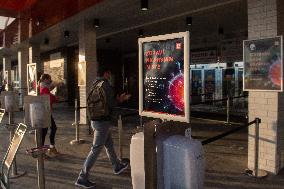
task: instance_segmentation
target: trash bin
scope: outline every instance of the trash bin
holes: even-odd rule
[[[133,189],[145,189],[145,179],[144,160],[144,136],[143,132],[139,132],[132,136],[130,147],[130,157],[131,173]]]
[[[164,179],[164,189],[201,189],[203,188],[205,169],[205,162],[204,153],[201,142],[197,140],[188,138],[180,135],[175,135],[170,137],[163,142],[164,160],[163,167],[164,167],[163,171]]]

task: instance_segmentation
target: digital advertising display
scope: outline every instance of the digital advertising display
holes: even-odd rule
[[[189,60],[189,32],[180,32],[182,33],[177,33],[144,38],[140,38],[138,42],[139,44],[139,111],[140,115],[150,117],[185,122],[189,122]]]
[[[244,41],[243,45],[244,55],[244,89],[246,91],[283,91],[283,70],[282,39],[282,35],[277,37],[269,38],[253,40],[248,40]]]

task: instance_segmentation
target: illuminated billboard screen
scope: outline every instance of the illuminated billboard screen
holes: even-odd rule
[[[140,85],[139,89],[140,98],[139,107],[141,115],[158,118],[169,120],[172,120],[188,122],[189,120],[189,54],[184,52],[189,52],[189,47],[188,32],[183,32],[185,33],[172,34],[139,39],[140,61],[139,69],[140,75]]]

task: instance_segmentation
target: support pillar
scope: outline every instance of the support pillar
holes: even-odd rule
[[[20,107],[23,107],[24,103],[24,96],[28,95],[27,94],[27,64],[29,61],[29,51],[28,47],[22,46],[24,47],[19,48],[18,51],[18,61],[19,85],[19,90],[20,96],[19,103]]]
[[[4,55],[3,60],[3,72],[4,78],[2,79],[6,80],[6,81],[8,85],[8,90],[12,90],[11,85],[12,87],[11,74],[11,56],[7,55]]]
[[[96,38],[96,32],[92,24],[92,23],[87,22],[86,20],[82,20],[79,26],[79,62],[86,62],[86,69],[85,74],[83,74],[79,72],[78,74],[78,78],[82,78],[86,81],[84,85],[79,86],[79,93],[80,107],[86,107],[87,95],[91,87],[93,82],[96,78],[97,62]],[[87,124],[87,116],[86,109],[80,109],[80,123],[83,124]]]
[[[258,168],[272,173],[277,174],[283,166],[284,127],[283,129],[284,121],[284,97],[283,92],[258,92],[250,91],[249,94],[248,105],[249,121],[253,120],[257,117],[261,118],[261,121],[259,135],[259,161]],[[284,32],[279,32],[280,25],[282,24],[284,16],[284,2],[280,0],[252,0],[248,1],[248,39],[257,39],[269,37],[274,37],[278,35],[282,35]],[[253,170],[255,165],[254,158],[255,148],[254,144],[255,136],[255,132],[254,127],[249,127],[248,142],[248,168]]]

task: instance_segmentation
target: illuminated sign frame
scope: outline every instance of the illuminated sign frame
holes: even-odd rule
[[[37,67],[36,63],[30,63],[32,64],[27,64],[27,83],[28,95],[35,96],[37,96],[38,91],[37,76]],[[34,77],[33,83],[35,80],[35,89],[34,89],[31,87],[29,86],[34,84],[30,83],[31,78],[32,80],[31,76]],[[35,70],[35,73],[30,73],[31,69]]]
[[[189,57],[190,57],[189,53],[190,51],[189,36],[189,32],[187,31],[188,32],[184,32],[162,35],[143,38],[139,38],[138,42],[139,48],[139,114],[142,116],[157,118],[176,121],[185,122],[189,123],[190,115],[190,103],[189,99],[190,95],[190,87],[189,83],[190,79],[189,73],[190,75]],[[184,115],[180,115],[172,114],[166,112],[162,112],[152,111],[145,110],[144,103],[145,99],[144,95],[145,83],[144,72],[144,68],[145,64],[144,61],[143,44],[146,43],[153,43],[157,42],[158,43],[162,41],[163,42],[169,40],[176,40],[174,39],[179,39],[183,40],[183,46],[184,44],[183,51],[183,59],[184,63],[183,63],[184,95]]]

